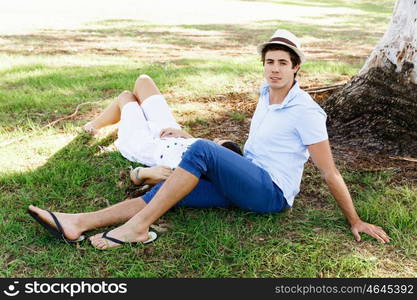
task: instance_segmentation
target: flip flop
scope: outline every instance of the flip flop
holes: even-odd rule
[[[109,231],[107,231],[102,234],[102,238],[106,239],[120,245],[129,244],[148,244],[155,241],[158,237],[158,236],[155,232],[151,231],[148,232],[148,240],[147,240],[143,242],[125,242],[115,238],[107,236],[107,235]]]
[[[78,239],[74,240],[66,239],[64,231],[60,223],[57,218],[51,211],[47,210],[53,219],[55,223],[57,228],[55,228],[45,221],[39,217],[39,215],[32,211],[28,209],[28,214],[32,217],[42,226],[50,233],[57,238],[62,240],[66,242],[67,243],[77,243],[82,241],[85,239],[85,235],[81,235]]]

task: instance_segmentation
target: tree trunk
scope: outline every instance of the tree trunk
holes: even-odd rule
[[[330,138],[338,143],[353,145],[379,152],[417,156],[417,68],[417,0],[397,0],[392,19],[387,31],[364,65],[360,72],[341,90],[330,97],[324,104],[324,108],[328,114],[328,125]]]

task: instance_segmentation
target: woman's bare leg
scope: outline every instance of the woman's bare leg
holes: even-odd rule
[[[123,107],[126,103],[138,101],[134,94],[128,91],[124,91],[108,106],[106,108],[99,116],[85,125],[84,128],[85,131],[90,132],[94,134],[98,132],[101,128],[118,123],[120,120],[121,115],[121,111]]]
[[[84,131],[90,132],[94,134],[98,132],[101,128],[118,123],[120,121],[121,113],[122,108],[126,103],[135,101],[140,104],[148,98],[153,95],[159,95],[160,92],[154,81],[150,77],[146,75],[140,75],[137,79],[133,88],[133,92],[127,91],[122,92],[98,117],[91,121],[87,123],[84,127]]]
[[[54,213],[61,224],[67,239],[76,240],[84,232],[93,229],[108,226],[125,222],[131,218],[146,206],[146,204],[141,197],[129,199],[106,208],[94,212],[71,214],[54,212]],[[56,226],[51,216],[47,211],[34,206],[30,205],[28,209],[39,215],[41,219],[47,222],[54,227]]]
[[[134,86],[133,91],[133,93],[139,101],[139,104],[141,104],[148,98],[153,95],[159,95],[161,94],[158,88],[152,78],[147,75],[140,75],[137,79]]]

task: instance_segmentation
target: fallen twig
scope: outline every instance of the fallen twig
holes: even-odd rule
[[[344,86],[345,84],[346,83],[342,84],[327,86],[314,88],[310,88],[304,89],[305,91],[311,93],[309,92],[313,92],[315,93],[328,91],[338,89]]]
[[[49,127],[53,126],[59,122],[65,120],[71,119],[75,117],[78,113],[79,110],[81,106],[89,104],[94,104],[99,102],[101,101],[95,101],[93,102],[85,102],[78,105],[77,106],[74,112],[70,115],[62,117],[49,123],[41,128],[39,129],[41,130],[45,129]],[[32,136],[36,133],[34,132],[31,133],[18,138],[10,140],[0,143],[0,147],[3,147],[9,145],[27,138]]]
[[[402,160],[414,162],[417,162],[417,158],[405,157],[398,157],[390,156],[389,158],[393,159]]]
[[[376,172],[393,171],[400,171],[401,169],[397,167],[387,167],[383,168],[378,168],[364,169],[360,169],[354,171],[357,173],[372,172]]]

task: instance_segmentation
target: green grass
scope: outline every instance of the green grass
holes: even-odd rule
[[[153,245],[121,248],[105,252],[94,249],[87,241],[79,247],[64,244],[51,237],[26,214],[27,205],[33,204],[56,211],[75,212],[96,210],[119,202],[126,196],[130,183],[119,175],[132,164],[111,148],[114,138],[104,134],[95,139],[79,133],[79,128],[101,110],[123,90],[130,90],[137,75],[147,74],[153,77],[186,128],[210,131],[212,123],[220,114],[242,125],[252,113],[241,108],[256,102],[256,91],[262,80],[262,66],[254,51],[254,46],[271,35],[277,26],[289,29],[302,37],[311,56],[300,73],[301,83],[323,85],[346,80],[357,73],[366,57],[364,53],[356,54],[357,49],[371,49],[384,31],[378,25],[387,24],[393,2],[327,1],[297,0],[286,4],[352,8],[363,13],[363,22],[358,26],[357,16],[322,16],[336,18],[340,21],[330,26],[272,20],[247,24],[219,24],[168,26],[150,25],[137,20],[105,20],[88,24],[83,29],[70,31],[48,30],[29,36],[2,36],[13,45],[0,44],[0,143],[31,134],[22,140],[0,148],[0,232],[3,242],[0,247],[0,276],[5,277],[382,277],[416,277],[417,187],[404,180],[400,182],[393,180],[394,172],[359,172],[342,168],[359,213],[364,220],[384,227],[393,240],[389,245],[382,245],[363,235],[364,242],[356,244],[343,216],[314,168],[308,163],[301,189],[293,210],[278,214],[259,215],[234,209],[203,209],[181,208],[170,211],[163,217],[170,227]],[[40,130],[41,127],[58,118],[71,114],[77,105],[88,101],[99,102],[83,106],[75,119],[61,122],[51,128]],[[57,43],[44,43],[62,36],[77,52]],[[242,101],[228,103],[228,95],[242,96]],[[83,40],[87,35],[101,42],[100,46]],[[202,42],[195,36],[212,36],[216,38]],[[107,45],[107,39],[117,40],[118,45]],[[244,136],[245,132],[236,132],[237,136]],[[158,38],[163,32],[164,40]]]
[[[416,216],[417,210],[417,190],[415,186],[406,184],[398,186],[386,185],[390,177],[390,173],[383,172],[375,174],[371,173],[368,174],[354,175],[356,183],[351,190],[358,202],[357,207],[358,213],[366,218],[371,222],[378,222],[383,228],[390,228],[392,237],[401,244],[405,246],[404,254],[410,257],[414,256],[417,250],[417,246],[415,237],[417,225],[417,220]]]
[[[353,76],[357,74],[361,67],[361,64],[351,64],[343,62],[325,61],[307,61],[303,67],[301,72],[306,72],[312,76],[316,76],[321,77],[325,76],[327,74],[334,74],[336,73],[342,76]]]
[[[243,113],[235,112],[230,112],[229,114],[231,118],[232,119],[238,121],[243,121],[246,117],[247,116]]]
[[[118,95],[122,91],[131,89],[136,78],[141,74],[148,74],[157,82],[160,89],[168,93],[174,89],[178,97],[196,98],[225,93],[243,89],[248,82],[253,81],[262,68],[254,58],[234,58],[230,59],[214,58],[209,60],[195,59],[183,59],[160,65],[156,64],[134,63],[121,63],[117,65],[86,66],[77,66],[80,62],[79,58],[74,59],[76,66],[61,66],[39,58],[35,64],[31,58],[29,64],[23,63],[13,66],[9,66],[0,71],[2,77],[0,85],[1,109],[0,133],[8,137],[18,130],[17,136],[23,131],[31,131],[63,115],[67,115],[73,112],[76,105],[85,102],[103,100],[103,105]],[[6,56],[9,61],[13,58]]]
[[[74,138],[69,144],[53,155],[45,165],[31,172],[2,176],[0,183],[8,192],[3,190],[1,195],[8,212],[2,211],[3,224],[0,231],[4,239],[14,242],[2,244],[2,276],[107,277],[315,277],[360,277],[375,276],[386,258],[387,248],[367,238],[365,243],[372,246],[374,253],[363,253],[353,240],[342,216],[330,199],[324,208],[318,209],[311,200],[302,195],[292,212],[270,215],[258,215],[230,209],[175,209],[164,217],[170,224],[170,229],[152,246],[124,247],[116,250],[104,252],[96,250],[86,243],[79,248],[63,244],[49,236],[27,216],[23,208],[31,203],[52,209],[70,212],[92,210],[105,207],[107,198],[110,204],[117,203],[123,196],[123,190],[117,187],[118,172],[130,164],[115,152],[99,154],[99,146],[109,145],[111,138],[95,142],[82,135]],[[384,226],[393,239],[390,247],[405,260],[412,260],[415,253],[416,215],[416,189],[409,187],[384,187],[388,178],[384,173],[361,175],[349,174],[345,176],[352,187],[359,213],[368,221]],[[391,210],[384,209],[389,202]]]
[[[1,276],[56,277],[268,277],[360,277],[375,276],[383,265],[387,252],[400,256],[402,261],[413,260],[416,249],[416,187],[387,185],[390,176],[384,173],[368,174],[345,173],[345,177],[351,187],[359,213],[366,220],[383,226],[393,239],[390,248],[378,244],[370,238],[365,238],[365,243],[372,247],[374,253],[363,253],[360,247],[353,241],[343,217],[330,199],[326,200],[324,208],[318,209],[310,198],[301,194],[292,212],[270,215],[258,215],[237,210],[215,209],[175,209],[165,216],[171,228],[152,246],[124,247],[113,251],[103,252],[96,250],[86,243],[79,248],[64,244],[52,238],[26,216],[25,207],[32,204],[56,210],[70,212],[95,210],[120,201],[124,195],[124,189],[118,188],[119,172],[131,164],[115,152],[101,152],[99,146],[106,146],[113,142],[111,138],[94,141],[83,135],[73,137],[71,142],[49,157],[44,165],[30,171],[4,174],[0,178],[3,209],[0,214],[3,221],[0,232],[4,239],[12,242],[2,244]],[[324,188],[320,185],[314,184],[313,190]],[[325,198],[330,198],[327,192],[323,192]]]

